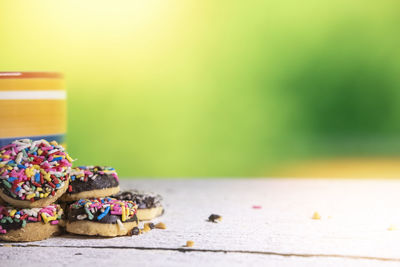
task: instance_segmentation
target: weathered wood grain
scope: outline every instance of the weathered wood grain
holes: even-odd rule
[[[236,257],[267,261],[284,258],[283,265],[297,259],[305,264],[330,262],[343,263],[357,261],[373,263],[400,264],[400,214],[398,206],[400,195],[400,181],[394,180],[318,180],[296,179],[201,179],[197,180],[122,180],[122,188],[136,188],[154,191],[163,195],[166,208],[166,214],[154,222],[163,221],[167,226],[167,230],[154,230],[141,236],[113,238],[92,238],[68,235],[37,242],[13,244],[20,246],[47,246],[54,250],[60,247],[73,251],[80,247],[86,251],[108,250],[123,254],[129,248],[129,253],[140,254],[143,259],[153,254],[161,258],[165,257],[164,264],[177,262],[167,260],[181,257],[183,263],[186,259],[195,259],[203,257],[213,259],[217,257],[229,261]],[[194,250],[205,250],[209,252],[198,252],[182,253],[176,250],[180,250],[187,240],[195,241]],[[223,216],[222,223],[212,223],[205,221],[212,212]],[[4,256],[6,250],[23,251],[28,248],[0,248],[0,256]],[[322,215],[322,220],[311,220],[314,211],[318,211]],[[391,225],[399,227],[399,230],[389,231]],[[259,205],[262,209],[254,209],[252,205]],[[232,253],[224,254],[219,251],[227,251]],[[90,247],[103,247],[94,250]],[[151,248],[162,250],[146,250]],[[303,258],[312,255],[316,257]]]

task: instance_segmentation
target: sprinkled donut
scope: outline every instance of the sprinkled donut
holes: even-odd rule
[[[46,239],[55,234],[60,232],[59,226],[62,221],[63,210],[61,209],[59,205],[54,204],[41,208],[30,208],[20,209],[8,206],[0,206],[0,239],[8,241],[36,241]]]
[[[136,215],[137,209],[137,205],[131,201],[123,201],[108,197],[104,198],[90,199],[82,199],[71,204],[68,211],[68,220],[66,224],[66,230],[71,233],[85,235],[95,235],[112,237],[116,236],[129,235],[134,227],[138,227],[138,220]]]
[[[132,201],[138,205],[137,216],[140,221],[144,221],[151,220],[163,214],[164,210],[161,204],[162,197],[156,194],[148,192],[143,192],[136,190],[127,190],[129,191],[124,191],[112,196],[120,200]]]
[[[16,207],[27,207],[31,208],[48,206],[53,203],[67,190],[69,181],[69,174],[73,159],[65,152],[64,148],[55,141],[50,142],[43,140],[33,141],[29,139],[20,139],[0,148],[0,197],[6,202],[11,204]]]
[[[82,166],[72,169],[70,176],[71,176],[71,181],[67,191],[62,197],[61,200],[67,202],[88,198],[97,198],[109,196],[116,193],[120,190],[119,187],[119,181],[118,176],[114,168],[109,167],[95,166]]]

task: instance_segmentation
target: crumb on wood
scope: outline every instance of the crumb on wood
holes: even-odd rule
[[[208,217],[208,221],[212,222],[216,223],[214,222],[220,221],[222,220],[222,216],[216,214],[212,214]]]
[[[312,219],[316,220],[320,220],[321,218],[320,214],[318,212],[314,212],[313,217],[312,215]]]
[[[153,226],[157,229],[166,229],[166,225],[164,223],[160,222],[155,225]]]
[[[192,241],[190,240],[186,242],[186,247],[193,247],[194,245],[194,241]]]

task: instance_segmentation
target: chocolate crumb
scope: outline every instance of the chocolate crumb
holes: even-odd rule
[[[223,218],[219,215],[215,214],[211,214],[208,219],[208,221],[216,223],[216,221],[221,221],[222,219]]]
[[[138,227],[134,227],[131,232],[132,235],[139,235],[140,231]]]

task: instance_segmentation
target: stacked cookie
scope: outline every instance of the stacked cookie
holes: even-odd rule
[[[0,239],[12,241],[33,241],[47,238],[61,231],[59,227],[62,222],[63,211],[58,204],[54,204],[57,199],[67,190],[69,182],[69,176],[72,160],[63,147],[54,142],[48,142],[44,140],[34,141],[27,139],[15,140],[10,144],[0,148],[0,196],[4,203],[0,207]]]
[[[53,141],[49,143],[45,140],[33,141],[26,139],[22,139],[0,148],[0,197],[7,203],[0,206],[0,239],[14,241],[31,241],[45,239],[60,231],[59,226],[66,226],[66,231],[71,233],[85,235],[115,236],[128,235],[138,231],[139,220],[150,220],[162,214],[161,197],[157,195],[135,191],[127,191],[120,193],[118,176],[114,168],[97,166],[84,166],[72,168],[72,158],[65,152],[64,148]],[[57,200],[58,204],[54,204]]]
[[[114,168],[97,166],[83,166],[75,168],[71,172],[71,183],[67,191],[61,199],[67,207],[67,216],[68,220],[66,226],[67,232],[85,235],[116,236],[125,235],[129,234],[133,228],[138,226],[139,221],[137,217],[137,204],[131,201],[120,201],[110,197],[113,194],[119,192],[119,181],[118,176]]]

